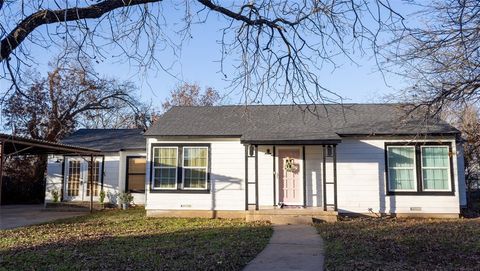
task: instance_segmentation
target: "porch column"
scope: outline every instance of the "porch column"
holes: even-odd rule
[[[337,161],[336,144],[331,145],[323,145],[323,166],[322,170],[323,176],[323,207],[324,211],[328,211],[328,207],[333,207],[334,211],[338,211],[337,196]],[[330,161],[332,165],[331,175],[329,174],[327,175],[327,158],[331,158]],[[327,176],[331,177],[331,181],[327,181]],[[331,152],[327,149],[331,147]]]
[[[277,176],[276,169],[276,157],[275,159],[276,153],[276,147],[274,144],[272,147],[273,151],[272,155],[273,165],[272,171],[273,171],[273,206],[275,206],[277,205],[276,184],[276,174]]]
[[[337,196],[337,152],[336,150],[337,144],[333,145],[333,173],[334,191],[334,211],[338,211]]]
[[[324,211],[327,211],[327,194],[326,190],[327,186],[326,177],[327,176],[326,171],[326,145],[322,145],[322,155],[323,161],[322,170],[322,175],[323,193],[323,207]]]
[[[303,171],[302,169],[303,177],[303,207],[305,208],[307,204],[307,198],[306,200],[307,194],[306,184],[307,186],[306,178],[306,156],[305,151],[306,149],[304,144],[302,147],[302,157]]]
[[[258,186],[259,188],[258,181],[258,145],[255,145],[255,210],[259,210],[259,195]]]
[[[89,176],[90,198],[90,212],[93,212],[93,178],[94,160],[93,155],[90,155],[90,159]]]
[[[245,210],[248,211],[249,207],[248,188],[249,184],[248,175],[249,174],[248,171],[249,165],[248,167],[249,162],[249,158],[248,151],[249,146],[247,144],[243,145],[245,146]]]
[[[1,208],[2,196],[3,178],[4,164],[4,142],[2,139],[0,142],[1,146],[0,147],[0,206]]]

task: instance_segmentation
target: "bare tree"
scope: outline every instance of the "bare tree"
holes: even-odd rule
[[[458,105],[458,104],[454,107],[445,107],[442,113],[449,122],[462,132],[463,146],[465,165],[465,178],[469,207],[472,207],[473,198],[472,195],[473,190],[479,190],[480,170],[480,109],[474,104],[466,104]]]
[[[134,86],[129,82],[119,82],[113,79],[98,78],[92,69],[85,69],[89,64],[84,62],[81,68],[78,63],[68,62],[52,69],[46,77],[33,77],[30,82],[26,82],[26,91],[17,91],[6,101],[3,113],[6,118],[5,128],[12,129],[12,133],[55,142],[75,129],[79,123],[91,118],[92,112],[113,111],[127,107],[135,108],[138,103],[133,96]]]
[[[6,118],[5,129],[10,129],[15,134],[56,142],[77,128],[89,122],[95,122],[101,116],[121,111],[130,115],[130,123],[135,123],[135,116],[139,111],[138,103],[133,95],[135,88],[130,82],[122,82],[112,79],[99,78],[88,62],[78,63],[67,61],[53,67],[46,77],[35,74],[21,86],[22,91],[16,91],[6,100],[3,112]],[[18,201],[31,202],[32,200],[40,202],[44,199],[44,175],[47,163],[47,155],[31,157],[17,156],[7,158],[5,165],[5,172],[9,177],[8,182],[17,184],[8,187],[18,187],[17,191],[11,191],[16,197],[9,199],[13,202]]]
[[[92,110],[85,112],[85,116],[80,119],[79,126],[81,127],[93,129],[106,128],[111,128],[115,129],[124,128],[140,128],[146,130],[160,114],[158,110],[153,105],[140,102],[138,102],[136,106],[124,106],[123,101],[112,101],[116,105],[111,109],[106,110],[102,109]]]
[[[384,64],[389,68],[403,75],[412,83],[407,89],[406,96],[421,106],[429,107],[433,113],[437,113],[446,105],[465,101],[478,102],[480,97],[480,2],[476,0],[448,0],[446,1],[418,1],[416,4],[420,11],[414,15],[419,23],[414,27],[402,32],[395,41],[390,44],[396,49],[387,54],[388,60]]]
[[[220,94],[214,89],[210,87],[206,87],[204,91],[202,92],[200,85],[194,84],[185,83],[178,86],[173,90],[171,91],[170,96],[163,102],[162,107],[164,111],[168,110],[173,106],[210,106],[217,105],[220,100]]]
[[[312,102],[341,102],[341,96],[326,88],[320,75],[325,68],[336,69],[338,56],[350,56],[355,52],[377,52],[381,33],[396,29],[404,18],[392,9],[388,0],[301,0],[223,1],[207,0],[185,1],[135,0],[104,0],[92,2],[87,0],[44,1],[40,0],[1,1],[0,38],[0,59],[5,70],[4,76],[15,82],[22,74],[24,66],[36,60],[31,48],[39,49],[46,48],[55,49],[74,44],[78,49],[78,53],[99,61],[112,57],[112,47],[120,51],[119,57],[141,67],[157,67],[170,73],[170,66],[157,57],[160,51],[170,50],[175,55],[182,46],[183,42],[189,38],[192,24],[202,24],[209,20],[217,20],[219,29],[205,29],[205,31],[218,31],[221,48],[219,55],[221,74],[230,81],[232,90],[241,89],[245,103],[260,102],[267,98],[275,102],[291,101],[299,103]],[[177,22],[166,16],[165,10],[183,10],[183,16]],[[225,67],[226,60],[231,61],[235,67]]]

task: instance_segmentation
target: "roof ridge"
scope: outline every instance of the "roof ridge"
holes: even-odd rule
[[[213,105],[208,106],[202,105],[184,105],[180,106],[178,105],[171,107],[174,108],[184,108],[188,107],[195,108],[206,108],[211,107],[209,108],[230,107],[251,107],[274,106],[311,106],[315,105],[320,106],[327,106],[336,105],[340,106],[345,105],[343,106],[356,105],[368,106],[377,105],[414,105],[411,103],[406,103],[396,102],[394,103],[319,103],[313,104],[315,103],[309,104],[265,104],[251,104],[247,105],[243,104],[235,104]]]

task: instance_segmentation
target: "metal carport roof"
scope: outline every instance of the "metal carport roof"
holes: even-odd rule
[[[6,157],[18,155],[34,155],[57,154],[79,155],[89,156],[93,162],[93,157],[101,154],[102,152],[97,149],[81,147],[42,140],[0,133],[0,175],[0,201],[1,203],[2,183],[4,161]],[[93,199],[91,196],[90,203],[90,208],[92,211]],[[93,180],[92,175],[89,180]]]

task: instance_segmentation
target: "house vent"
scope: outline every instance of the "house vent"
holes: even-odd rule
[[[410,211],[422,211],[422,207],[410,207]]]
[[[189,204],[181,204],[181,207],[184,208],[191,208],[191,205]]]

